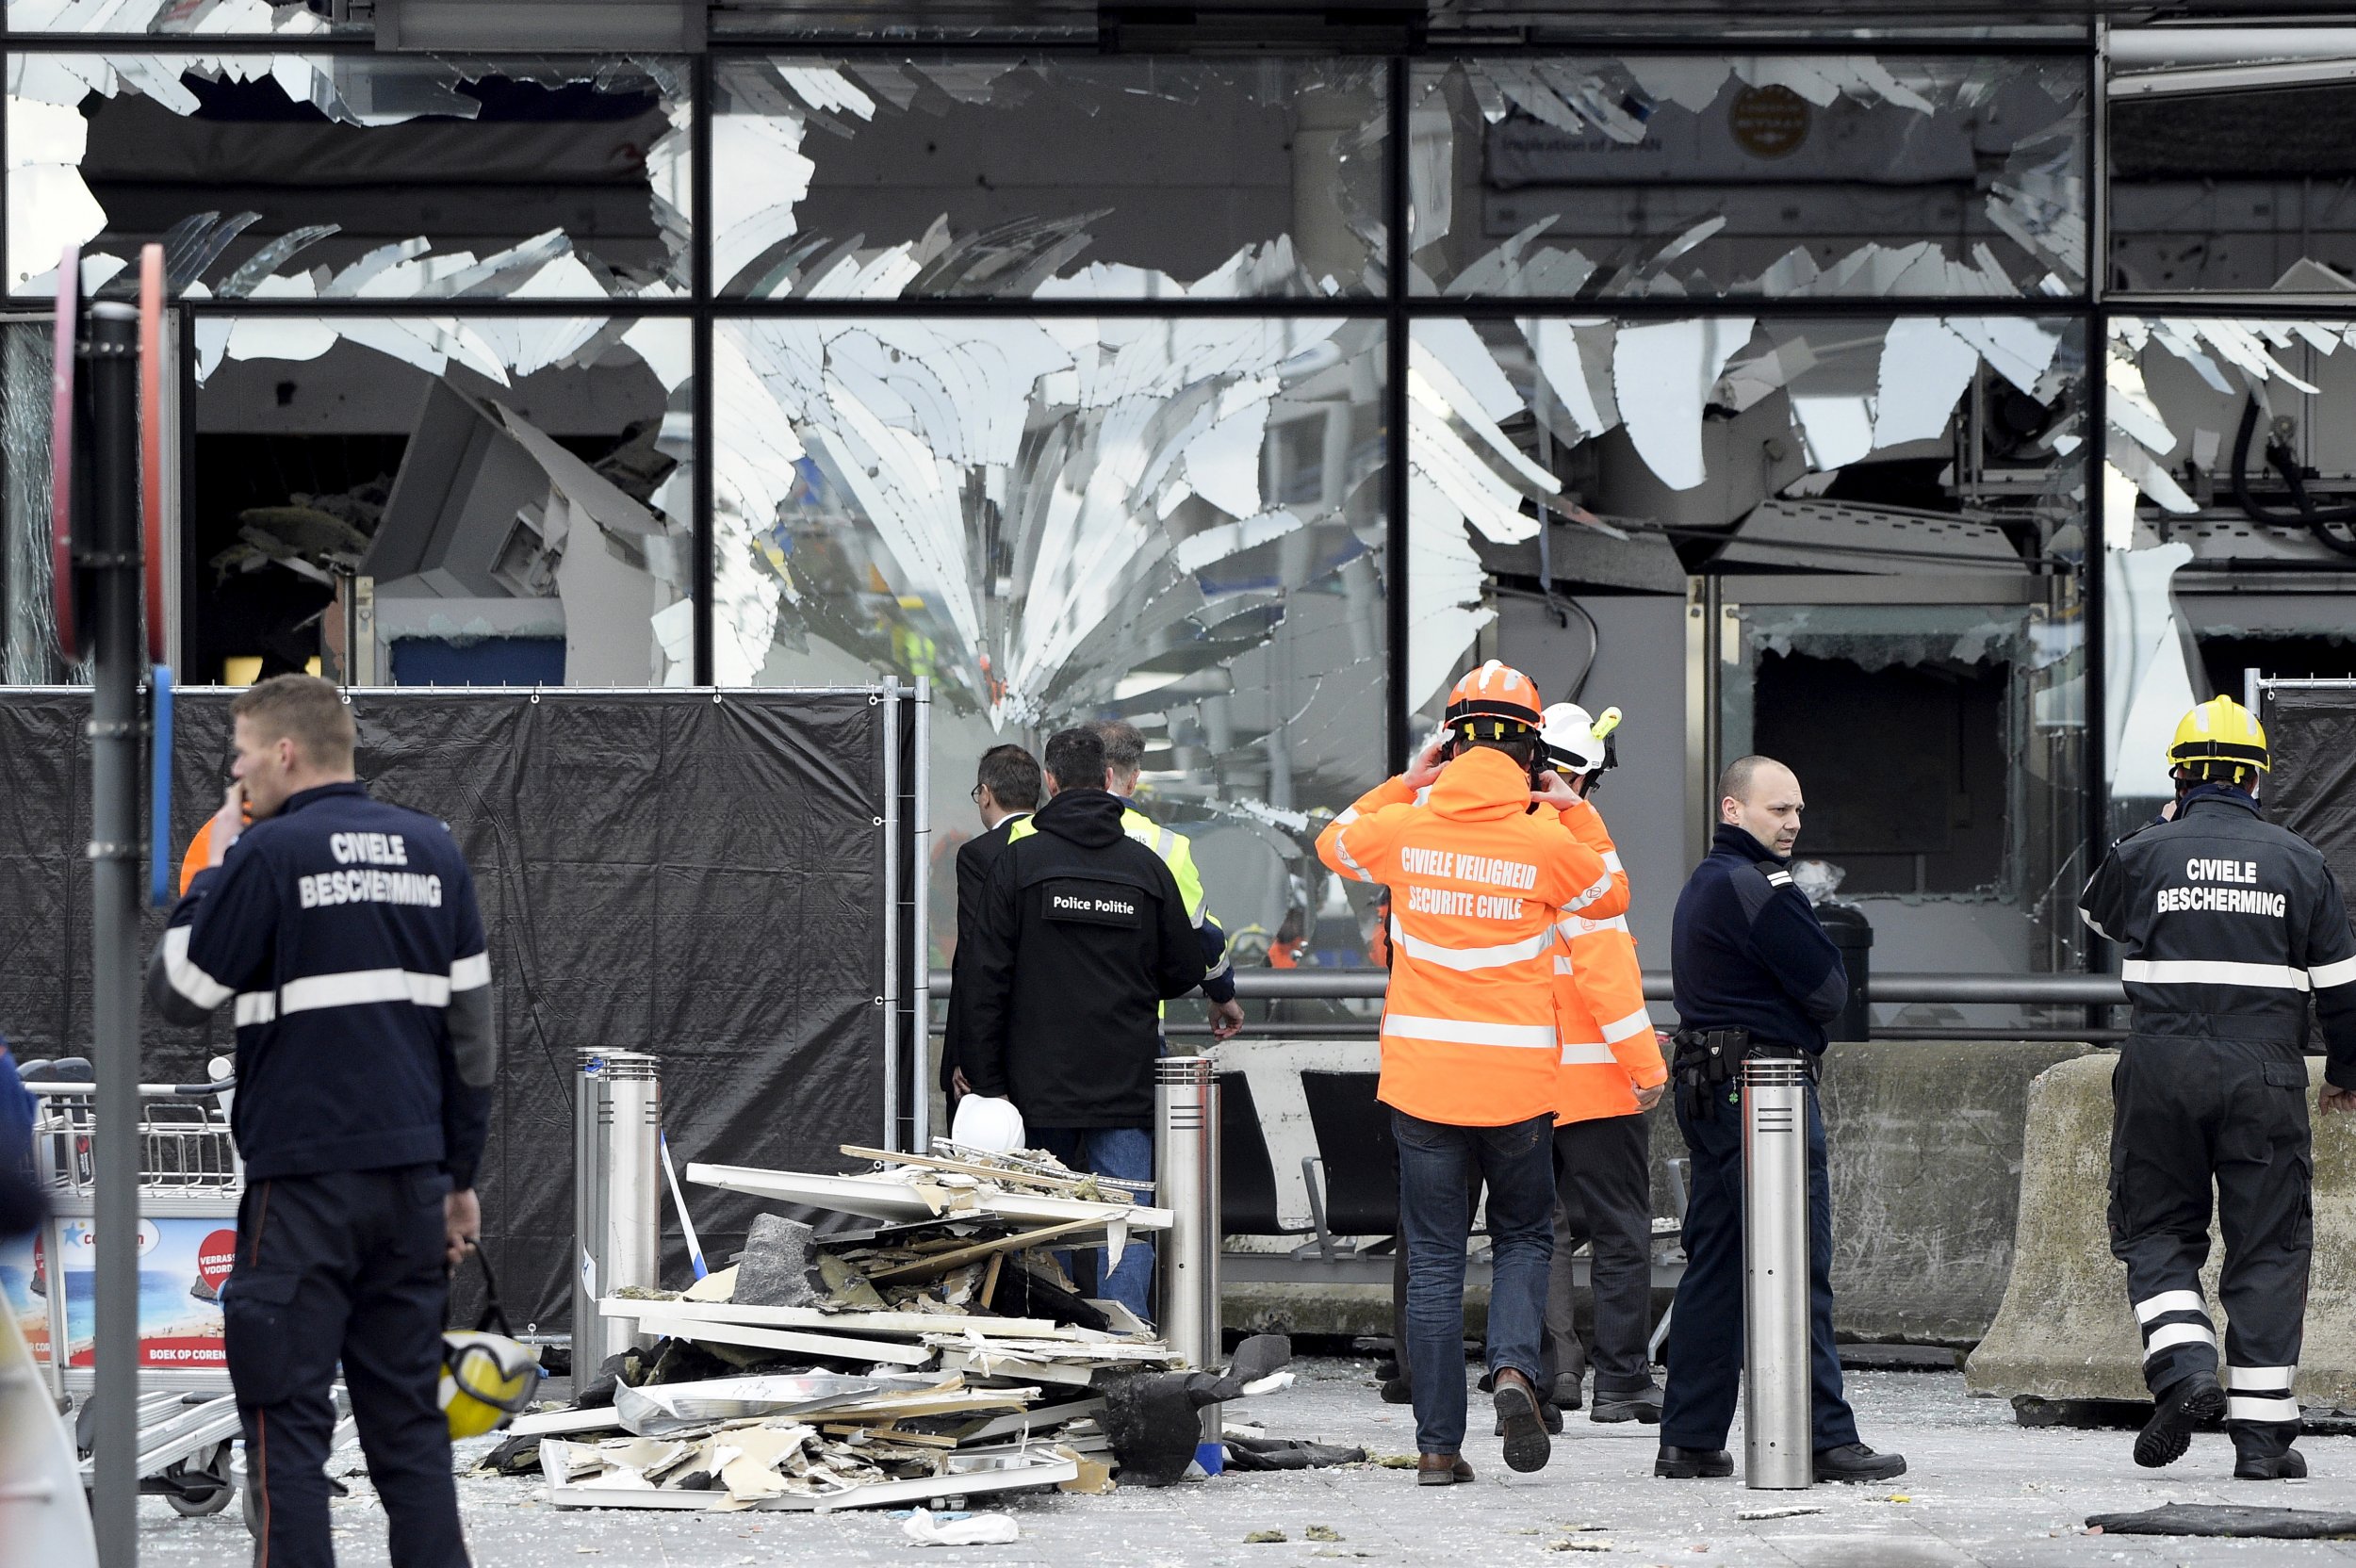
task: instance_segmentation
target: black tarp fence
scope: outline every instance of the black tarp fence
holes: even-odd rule
[[[354,690],[359,775],[376,795],[448,821],[471,865],[488,932],[504,1055],[489,1148],[480,1179],[487,1244],[514,1325],[555,1333],[570,1324],[574,1092],[580,1048],[647,1051],[661,1058],[664,1129],[676,1159],[831,1171],[846,1168],[837,1146],[905,1135],[907,1100],[887,1109],[887,1056],[908,1038],[882,997],[912,993],[912,977],[886,985],[887,841],[901,866],[920,863],[901,803],[923,755],[909,743],[915,693],[877,690]],[[90,1053],[88,692],[0,688],[0,1023],[25,1059]],[[181,692],[174,733],[173,839],[182,847],[219,804],[227,776],[229,690]],[[206,1060],[235,1045],[225,1010],[206,1030],[182,1030],[142,1016],[142,1081],[202,1083]],[[738,1248],[759,1200],[691,1186],[686,1197],[714,1266]],[[664,1282],[681,1284],[689,1272],[676,1214],[664,1200]],[[164,911],[143,915],[144,945],[161,933]],[[916,948],[894,943],[900,967]]]
[[[2356,900],[2356,682],[2283,680],[2261,682],[2259,709],[2270,749],[2270,770],[2261,789],[2266,817],[2316,844],[2338,881],[2345,900]]]

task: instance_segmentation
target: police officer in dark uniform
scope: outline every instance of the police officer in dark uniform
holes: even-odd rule
[[[354,724],[334,686],[316,678],[285,675],[253,687],[233,702],[237,781],[212,825],[210,865],[193,879],[148,968],[148,993],[167,1020],[190,1024],[233,1003],[237,1025],[235,1134],[246,1173],[235,1266],[221,1293],[230,1375],[243,1419],[249,1478],[262,1500],[257,1561],[277,1568],[332,1564],[326,1464],[335,1420],[329,1393],[340,1362],[370,1476],[388,1518],[390,1559],[403,1568],[461,1568],[468,1561],[457,1511],[447,1420],[439,1402],[448,1273],[481,1230],[473,1182],[486,1135],[497,1054],[485,940],[468,872],[446,825],[430,817],[371,800],[353,776]]]
[[[2312,993],[2329,1054],[2317,1099],[2325,1111],[2356,1109],[2356,944],[2332,874],[2312,844],[2260,817],[2256,791],[2270,762],[2263,728],[2241,705],[2218,696],[2184,716],[2168,753],[2181,797],[2164,818],[2117,842],[2086,888],[2080,913],[2090,929],[2119,945],[2133,1026],[2114,1072],[2109,1225],[2113,1251],[2125,1265],[2155,1411],[2134,1446],[2138,1465],[2162,1467],[2185,1453],[2194,1426],[2223,1413],[2235,1447],[2237,1478],[2303,1478],[2296,1380],[2312,1247],[2312,1167],[2303,1053]],[[2226,1245],[2219,1294],[2228,1320],[2223,1367],[2199,1278],[2207,1254],[2213,1182]]]
[[[1679,1127],[1692,1159],[1683,1240],[1688,1261],[1673,1307],[1656,1476],[1673,1478],[1731,1476],[1733,1460],[1725,1447],[1739,1393],[1744,1323],[1740,1062],[1753,1051],[1802,1055],[1810,1065],[1808,1123],[1814,1476],[1819,1480],[1881,1480],[1905,1473],[1904,1457],[1875,1452],[1859,1441],[1834,1343],[1830,1272],[1832,1228],[1825,1135],[1812,1080],[1826,1041],[1824,1026],[1846,1003],[1847,980],[1841,957],[1788,871],[1804,805],[1798,779],[1780,762],[1752,755],[1730,763],[1720,781],[1721,817],[1710,852],[1689,878],[1673,915],[1672,965],[1679,1029],[1672,1072]]]

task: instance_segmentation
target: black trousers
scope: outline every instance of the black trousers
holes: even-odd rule
[[[1688,1261],[1675,1298],[1666,1353],[1667,1372],[1661,1443],[1680,1447],[1716,1449],[1726,1446],[1739,1395],[1744,1335],[1744,1273],[1742,1127],[1739,1086],[1730,1085],[1696,1117],[1680,1101],[1677,1116],[1693,1165],[1682,1238]],[[1826,1141],[1817,1093],[1812,1086],[1808,1094],[1812,1445],[1820,1452],[1859,1441],[1853,1411],[1845,1398],[1833,1326],[1831,1276],[1832,1229]]]
[[[1597,1396],[1641,1392],[1652,1383],[1646,1351],[1651,1327],[1651,1192],[1647,1117],[1635,1114],[1562,1124],[1553,1134],[1557,1189],[1555,1249],[1546,1317],[1546,1384],[1564,1371],[1576,1375],[1587,1362],[1577,1331],[1573,1250],[1591,1245],[1591,1286],[1594,1307],[1594,1354]]]
[[[2300,1350],[2312,1244],[2312,1166],[2305,1063],[2293,1047],[2138,1035],[2127,1040],[2114,1072],[2109,1225],[2113,1253],[2127,1266],[2129,1292],[2145,1347],[2143,1375],[2156,1396],[2194,1371],[2216,1371],[2229,1391],[2228,1425],[2239,1451],[2278,1454],[2298,1435],[2299,1412],[2291,1389]],[[2228,1321],[2221,1371],[2215,1325],[2207,1312],[2199,1276],[2208,1255],[2213,1185],[2225,1250],[2218,1295]]]
[[[389,1553],[394,1568],[465,1568],[468,1560],[460,1528],[447,1426],[437,1399],[448,1282],[444,1271],[444,1201],[450,1179],[433,1167],[261,1180],[250,1186],[240,1205],[237,1260],[221,1295],[229,1370],[243,1419],[250,1482],[262,1499],[256,1568],[328,1568],[332,1563],[327,1462],[335,1417],[329,1394],[340,1361],[368,1472],[388,1519]]]

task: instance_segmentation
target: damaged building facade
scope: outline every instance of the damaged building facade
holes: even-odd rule
[[[1804,844],[1873,923],[1877,970],[2021,974],[2103,966],[2070,916],[2089,846],[2153,808],[2165,733],[2191,702],[2264,675],[2356,675],[2356,204],[2348,200],[2356,33],[2090,24],[2084,13],[1740,24],[1672,6],[1646,19],[1508,5],[1197,8],[1184,20],[1076,3],[864,9],[758,1],[692,8],[635,37],[549,8],[506,42],[491,22],[437,35],[433,7],[216,0],[8,0],[4,319],[0,321],[0,662],[13,684],[73,680],[48,635],[48,301],[64,247],[103,295],[146,240],[166,243],[179,358],[171,638],[184,679],[237,681],[309,665],[358,685],[932,685],[936,825],[963,824],[967,762],[990,744],[1115,714],[1144,730],[1154,809],[1191,834],[1217,912],[1250,957],[1293,919],[1315,963],[1365,965],[1368,907],[1309,853],[1318,825],[1400,762],[1471,663],[1508,658],[1558,696],[1626,713],[1604,801],[1639,886],[1632,920],[1652,968],[1665,962],[1670,890],[1705,843],[1717,766],[1751,748],[1791,760],[1811,806]],[[1892,1031],[2084,1021],[2002,1007],[1882,1006]],[[949,832],[941,833],[934,932],[953,940]]]

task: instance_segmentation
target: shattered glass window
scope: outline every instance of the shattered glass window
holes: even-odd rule
[[[1697,856],[1717,815],[1708,782],[1733,758],[1762,749],[1798,770],[1811,807],[1800,854],[1828,860],[1876,927],[1875,967],[1894,971],[2023,972],[2072,967],[2083,783],[2079,767],[2084,657],[2079,593],[2086,537],[2085,332],[2074,320],[2019,317],[1803,318],[1787,315],[1636,321],[1602,317],[1417,320],[1410,351],[1410,703],[1419,727],[1436,726],[1450,684],[1481,658],[1502,657],[1531,672],[1546,698],[1621,710],[1621,765],[1601,803],[1628,863],[1655,878],[1630,913],[1638,939],[1664,952],[1671,899],[1659,879]]]
[[[1760,298],[2079,295],[2086,288],[2085,64],[2074,59],[1949,57],[1633,55],[1615,57],[1470,59],[1414,66],[1409,82],[1410,237],[1415,292],[1469,296]]]
[[[17,33],[148,35],[212,34],[279,35],[293,38],[337,35],[368,37],[374,27],[369,20],[335,19],[309,5],[261,0],[7,0],[5,10],[8,30]]]
[[[1315,961],[1364,962],[1357,911],[1327,890],[1312,846],[1320,822],[1383,777],[1385,685],[1381,324],[1339,319],[896,318],[723,321],[715,339],[715,678],[722,684],[866,684],[885,673],[932,679],[936,930],[944,953],[954,939],[954,845],[979,828],[966,794],[975,760],[996,743],[1039,747],[1054,730],[1102,718],[1125,718],[1145,735],[1145,808],[1192,837],[1215,918],[1251,953],[1293,916],[1311,925]]]
[[[2146,820],[2174,793],[2165,756],[2177,722],[2193,704],[2221,694],[2245,701],[2251,676],[2356,678],[2356,630],[2346,611],[2356,588],[2356,318],[2119,318],[2110,320],[2102,500],[2106,566],[2106,719],[2113,816],[2121,827]]]
[[[2109,56],[2106,164],[2110,291],[2282,291],[2324,293],[2356,289],[2356,204],[2349,200],[2348,150],[2356,135],[2356,81],[2350,78],[2348,40],[2337,29],[2171,28],[2119,30]]]
[[[1365,294],[1381,290],[1383,76],[1380,62],[1129,57],[977,58],[737,58],[717,67],[713,128],[713,277],[719,293],[750,298],[1238,298]]]
[[[27,315],[0,318],[0,682],[12,685],[55,683],[77,677],[57,652],[50,543],[51,519],[52,327],[47,319]]]
[[[81,245],[86,283],[111,278],[147,240],[166,244],[172,290],[197,298],[312,299],[607,298],[678,295],[688,281],[689,97],[684,62],[657,58],[464,60],[364,55],[157,55],[32,53],[7,57],[8,274],[10,293],[47,296],[62,246]]]
[[[194,474],[183,528],[184,663],[193,678],[237,683],[309,668],[349,684],[632,686],[687,683],[692,677],[691,331],[685,320],[548,317],[316,318],[198,316],[195,320]]]

